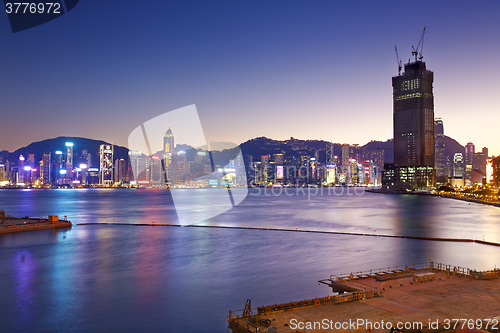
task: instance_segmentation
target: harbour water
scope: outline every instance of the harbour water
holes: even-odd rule
[[[328,295],[331,291],[316,282],[333,274],[433,260],[482,270],[493,268],[500,262],[500,247],[471,243],[460,243],[377,237],[308,233],[285,231],[126,225],[75,225],[69,230],[48,230],[5,235],[0,235],[0,332],[226,332],[228,310],[243,308],[245,299],[250,298],[254,307]],[[200,224],[207,226],[239,226],[353,232],[373,234],[482,239],[500,243],[500,208],[450,199],[420,196],[364,193],[351,193],[288,190],[250,189],[250,195],[237,207]],[[74,223],[178,223],[170,193],[164,190],[82,189],[78,190],[0,190],[0,209],[13,216],[45,216],[51,214],[66,215]],[[210,194],[199,189],[199,196]]]

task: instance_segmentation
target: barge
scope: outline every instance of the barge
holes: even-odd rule
[[[43,218],[26,217],[22,218],[16,217],[6,216],[4,211],[0,209],[0,234],[13,233],[29,231],[52,229],[63,228],[68,228],[72,227],[72,223],[68,221],[66,215],[63,220],[60,220],[58,215],[49,215],[47,219]]]

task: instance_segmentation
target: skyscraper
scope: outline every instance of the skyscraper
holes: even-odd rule
[[[113,145],[100,145],[100,184],[103,185],[108,186],[112,185],[113,181]]]
[[[445,175],[446,158],[445,154],[444,131],[444,127],[443,122],[441,118],[437,118],[434,120],[435,142],[435,161],[436,177],[444,177]]]
[[[40,165],[40,173],[42,181],[43,184],[46,185],[51,184],[51,153],[49,152],[44,152],[42,158]]]
[[[405,64],[405,73],[392,78],[393,94],[394,152],[395,176],[395,186],[401,188],[427,188],[435,185],[435,157],[434,124],[433,81],[433,72],[426,69],[425,62],[416,60],[416,62]]]
[[[174,169],[174,163],[173,159],[175,158],[175,145],[174,136],[170,127],[166,132],[164,138],[164,161],[165,175],[165,179],[167,183],[173,183]]]
[[[465,169],[464,180],[465,180],[467,184],[469,184],[471,180],[471,174],[474,156],[475,154],[475,147],[473,143],[472,142],[468,142],[465,147]]]

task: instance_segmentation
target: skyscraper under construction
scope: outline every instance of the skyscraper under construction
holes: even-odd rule
[[[427,70],[421,54],[417,61],[418,48],[414,51],[415,61],[404,65],[404,73],[392,78],[393,94],[394,155],[395,179],[395,187],[410,189],[423,189],[435,186],[436,175],[435,170],[434,116],[433,87],[433,72]]]

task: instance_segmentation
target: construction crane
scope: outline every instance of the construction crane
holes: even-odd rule
[[[401,73],[402,67],[402,61],[400,60],[396,44],[395,46],[395,50],[397,59],[398,69],[398,77]]]
[[[420,39],[418,43],[416,48],[412,46],[412,54],[415,58],[415,62],[417,62],[417,55],[420,62],[423,58],[423,56],[422,54],[423,50],[424,36],[427,25],[426,27],[425,25]]]

